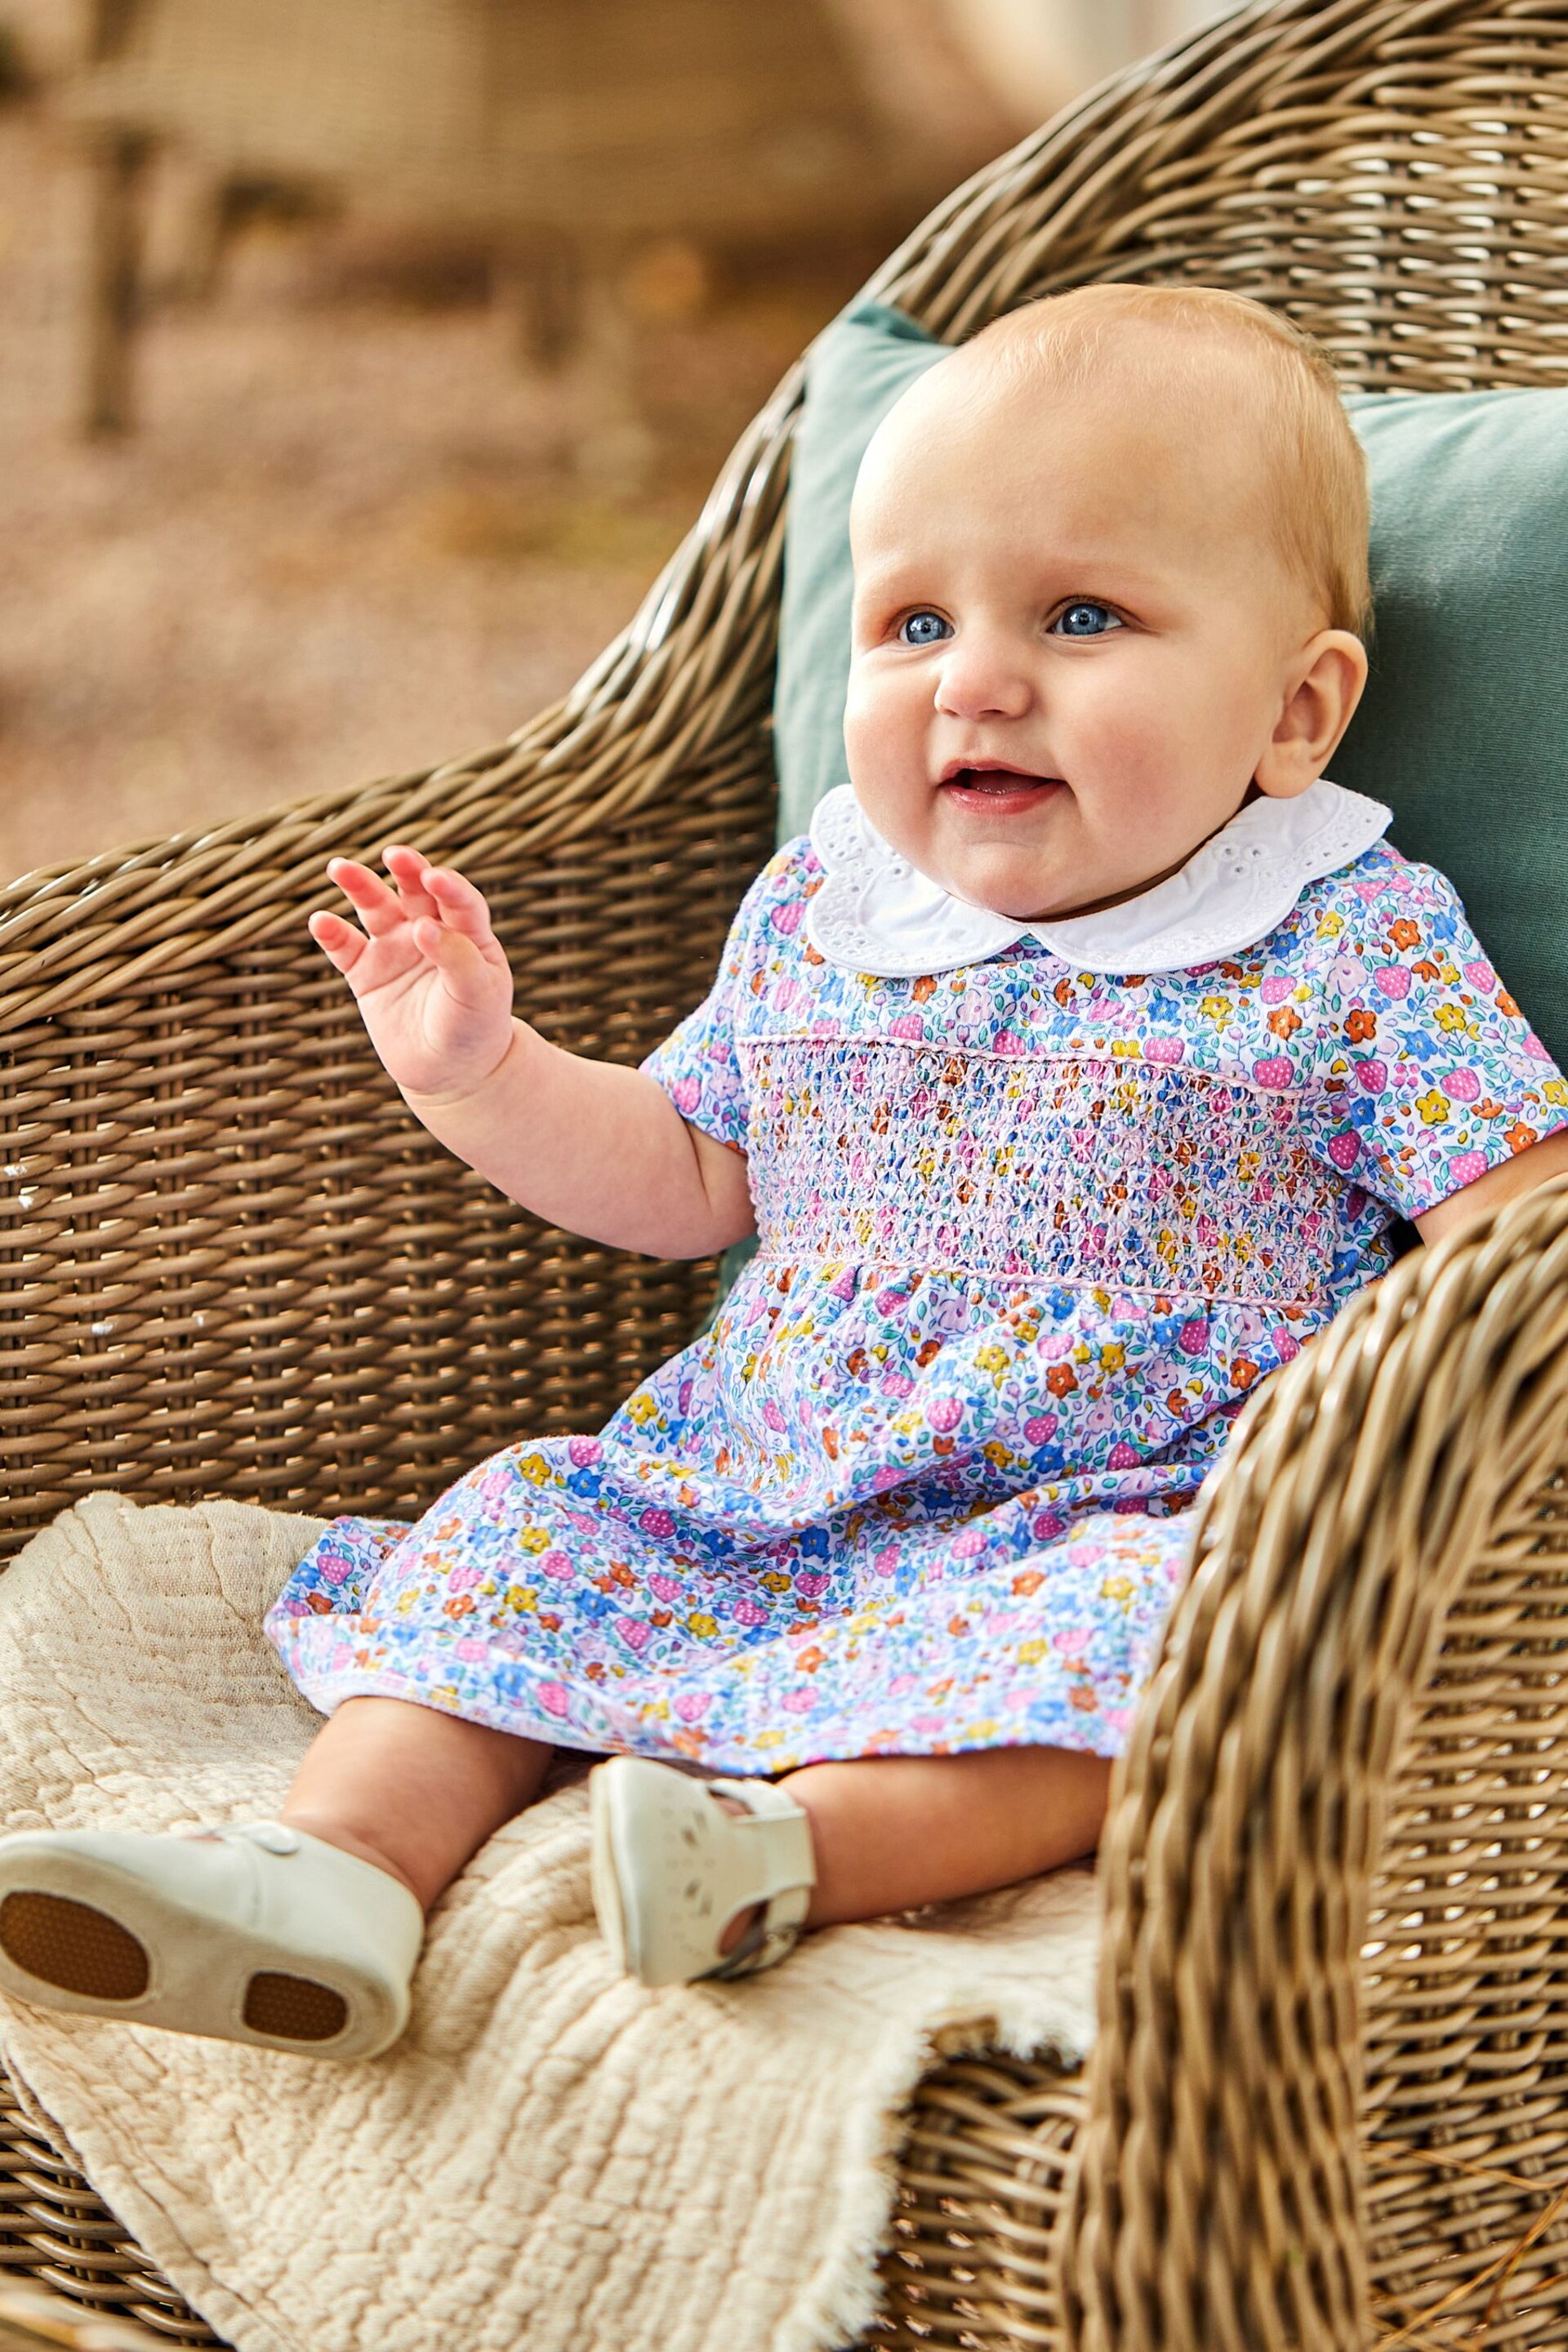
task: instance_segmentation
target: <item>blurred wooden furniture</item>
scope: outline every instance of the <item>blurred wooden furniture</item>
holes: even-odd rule
[[[912,2112],[879,2346],[1172,2352],[1361,2352],[1365,2345],[1544,2347],[1568,2339],[1568,1194],[1553,1187],[1439,1252],[1415,1252],[1263,1392],[1199,1512],[1198,1560],[1120,1778],[1102,1863],[1107,1907],[1100,2044],[1083,2075],[992,2055],[936,2067]],[[518,1429],[586,1429],[689,1331],[712,1270],[628,1260],[541,1229],[447,1160],[405,1117],[302,927],[331,852],[373,853],[392,828],[468,866],[494,896],[531,1015],[577,1047],[633,1060],[699,995],[772,825],[768,713],[796,373],[746,435],[697,526],[636,619],[563,703],[489,753],[47,877],[0,898],[6,1192],[2,1444],[12,1542],[95,1486],[171,1502],[215,1490],[318,1510],[402,1511]],[[1423,390],[1561,383],[1567,374],[1568,5],[1560,0],[1265,0],[1103,89],[957,192],[879,273],[878,289],[952,340],[1029,296],[1090,278],[1204,279],[1280,304],[1321,336],[1350,385]],[[0,2260],[184,2342],[212,2341],[35,2124],[5,2105]]]
[[[98,0],[91,59],[66,93],[66,111],[89,137],[97,178],[97,225],[89,318],[89,429],[120,431],[131,422],[130,361],[142,170],[159,145],[175,143],[212,173],[216,197],[285,186],[369,202],[404,224],[471,231],[498,249],[536,358],[556,361],[599,314],[585,294],[605,284],[626,247],[662,237],[787,240],[856,225],[886,241],[1011,132],[951,42],[922,81],[910,69],[942,32],[934,0],[898,0],[900,32],[880,24],[881,0],[792,0],[789,8],[736,7],[726,0]]]

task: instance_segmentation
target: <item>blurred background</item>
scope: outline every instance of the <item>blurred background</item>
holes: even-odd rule
[[[731,441],[805,343],[940,195],[1107,72],[1220,12],[1208,0],[0,0],[0,880],[299,795],[442,760],[500,738],[564,689],[627,616],[694,515]]]

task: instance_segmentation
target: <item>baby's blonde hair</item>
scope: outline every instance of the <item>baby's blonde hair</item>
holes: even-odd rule
[[[961,356],[1007,371],[1021,383],[1047,380],[1073,391],[1093,384],[1110,364],[1142,378],[1152,396],[1171,397],[1170,339],[1225,346],[1247,364],[1263,437],[1273,528],[1288,569],[1310,593],[1331,626],[1365,635],[1371,622],[1366,472],[1361,446],[1349,423],[1331,369],[1321,350],[1294,324],[1248,298],[1213,289],[1100,284],[1037,300],[995,320],[961,349]]]

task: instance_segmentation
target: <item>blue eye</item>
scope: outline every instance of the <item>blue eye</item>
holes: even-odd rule
[[[952,631],[950,624],[934,611],[922,609],[909,615],[900,623],[898,633],[900,642],[916,648],[926,648],[952,635]]]
[[[1125,625],[1106,605],[1089,600],[1079,600],[1067,606],[1051,625],[1051,633],[1072,638],[1089,638],[1100,635]]]

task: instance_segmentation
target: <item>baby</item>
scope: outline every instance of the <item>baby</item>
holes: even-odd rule
[[[330,869],[353,913],[310,919],[411,1109],[450,1150],[539,1216],[608,1244],[665,1257],[709,1255],[756,1231],[762,1246],[705,1336],[643,1385],[597,1436],[516,1444],[466,1475],[413,1527],[337,1522],[275,1603],[268,1628],[299,1688],[328,1717],[277,1819],[179,1836],[32,1832],[0,1842],[0,1982],[27,2000],[328,2056],[371,2055],[402,2032],[426,1911],[490,1835],[537,1796],[556,1747],[610,1756],[591,1775],[594,1900],[615,1959],[653,1986],[752,1970],[782,1958],[801,1931],[1001,1887],[1094,1851],[1110,1774],[1187,1558],[1186,1511],[1247,1397],[1388,1265],[1397,1219],[1432,1240],[1568,1167],[1568,1089],[1475,941],[1451,886],[1386,842],[1387,809],[1321,780],[1365,680],[1366,499],[1362,459],[1326,365],[1289,326],[1227,294],[1094,287],[1000,321],[922,376],[877,432],[856,488],[854,654],[845,731],[849,779],[749,890],[709,998],[637,1071],[576,1059],[513,1016],[511,975],[478,888],[405,845]]]

